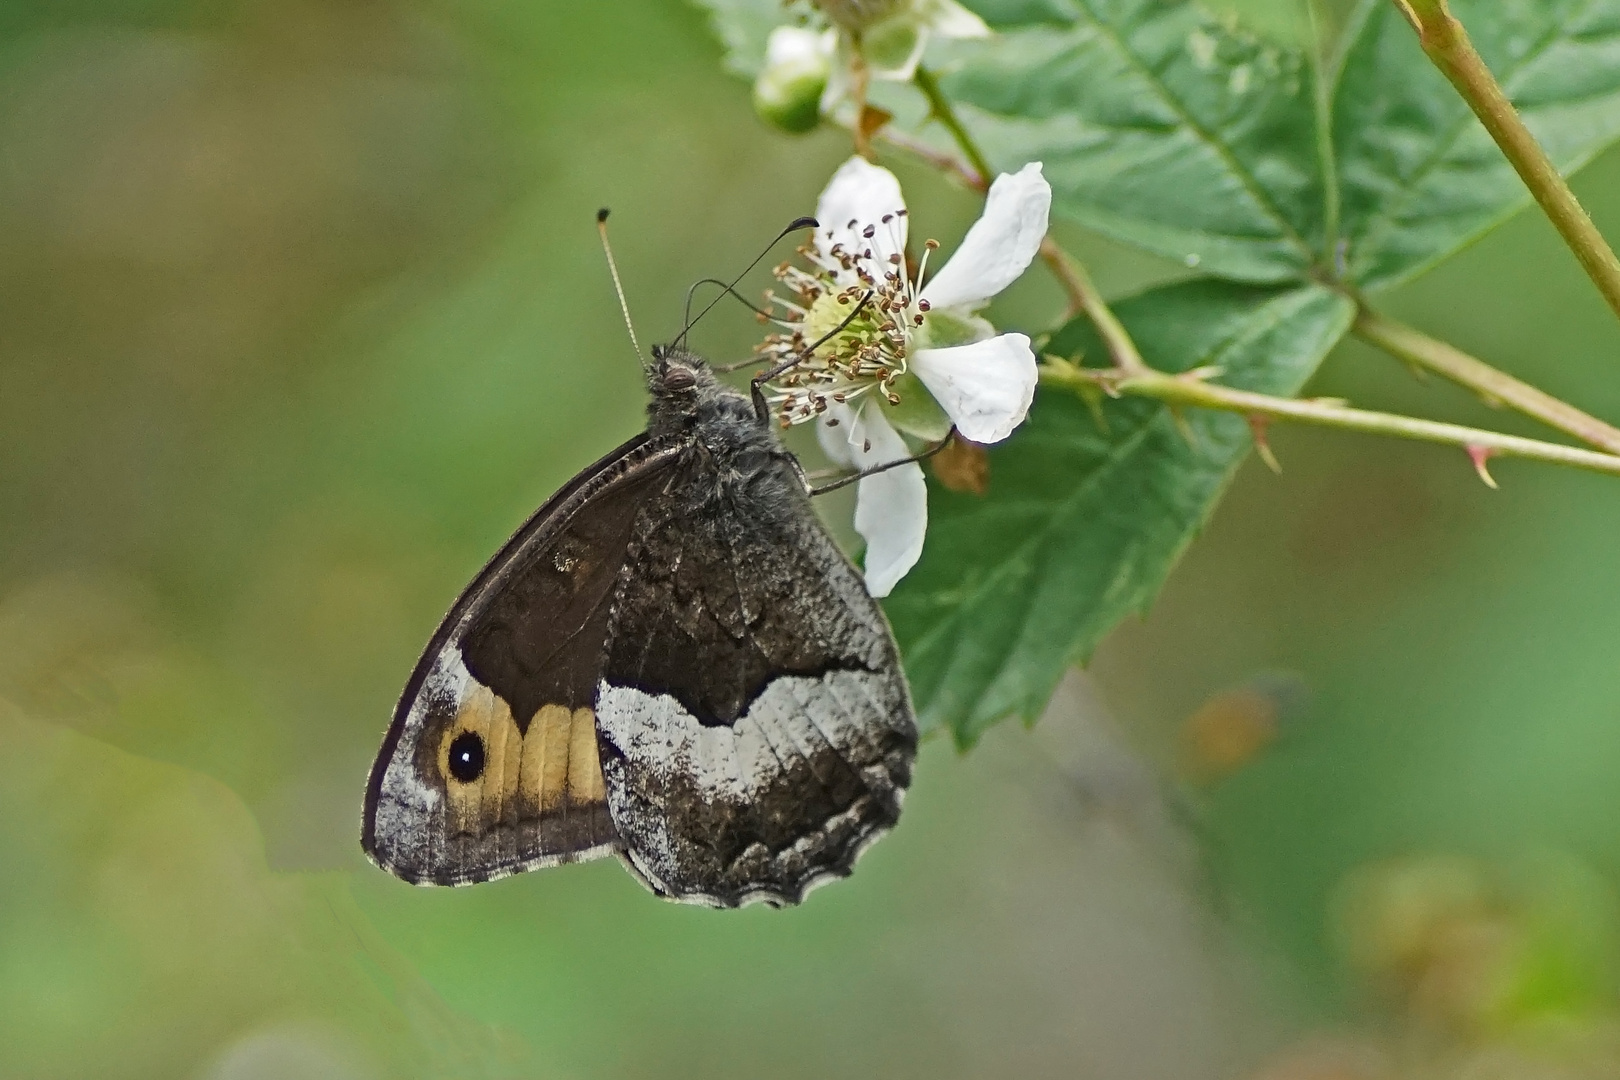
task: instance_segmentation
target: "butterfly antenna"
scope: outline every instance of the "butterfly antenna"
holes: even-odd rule
[[[819,223],[814,217],[804,216],[796,219],[785,228],[729,283],[722,283],[715,279],[705,279],[694,284],[688,291],[682,331],[675,340],[676,345],[683,344],[691,328],[699,321],[726,295],[736,295],[734,287],[784,238],[794,232],[804,229],[818,227]],[[723,285],[722,291],[703,308],[695,318],[691,317],[690,310],[693,293],[697,286],[709,282]]]
[[[620,277],[608,237],[606,224],[610,213],[609,209],[605,207],[598,210],[596,218],[599,234],[621,310],[632,344],[642,365],[646,367],[646,361],[641,351],[631,317]]]

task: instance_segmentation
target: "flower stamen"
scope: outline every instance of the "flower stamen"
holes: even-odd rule
[[[903,248],[904,208],[878,214],[876,222],[850,219],[844,233],[872,242],[882,233],[885,245],[863,243],[853,251],[841,241],[808,245],[798,249],[806,268],[786,262],[773,269],[786,294],[766,291],[766,307],[774,310],[773,321],[787,333],[768,335],[759,356],[774,367],[793,359],[799,360],[768,388],[767,400],[785,427],[807,422],[825,413],[831,404],[846,405],[876,389],[890,405],[900,401],[894,382],[908,370],[913,334],[923,323],[917,283],[909,279]],[[868,310],[851,314],[849,307],[863,301]],[[818,345],[805,356],[809,341]]]

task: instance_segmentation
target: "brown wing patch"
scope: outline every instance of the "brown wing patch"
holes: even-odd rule
[[[594,712],[589,708],[570,709],[556,704],[543,705],[530,720],[526,733],[520,733],[507,702],[488,688],[476,683],[451,722],[443,727],[437,751],[437,770],[447,798],[447,824],[452,834],[480,834],[526,821],[578,814],[605,806],[605,786],[597,748]],[[477,774],[464,780],[453,766],[452,747],[465,752],[467,734],[477,737],[482,757]]]

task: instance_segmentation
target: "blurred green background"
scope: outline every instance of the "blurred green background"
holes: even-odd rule
[[[938,739],[925,747],[903,826],[842,882],[793,911],[707,912],[657,903],[610,861],[459,890],[413,890],[366,864],[356,842],[366,770],[416,653],[465,579],[547,492],[639,428],[643,398],[590,217],[613,205],[616,249],[643,339],[671,336],[687,281],[739,268],[814,196],[849,147],[835,132],[793,141],[759,125],[696,12],[678,1],[170,0],[7,2],[0,10],[0,954],[0,1077],[1021,1076],[1136,1078],[1620,1075],[1614,888],[1620,869],[1620,486],[1604,478],[1501,462],[1494,493],[1452,452],[1305,430],[1276,430],[1280,478],[1251,462],[1147,620],[1122,627],[1033,732],[1005,725],[965,757]],[[1620,332],[1547,224],[1529,213],[1386,301],[1393,312],[1609,419],[1620,417]],[[1342,348],[1312,391],[1517,430],[1513,422],[1362,347]],[[900,163],[917,226],[951,246],[977,211],[971,197]],[[1174,275],[1175,269],[1069,229],[1110,295]],[[1059,313],[1059,292],[1037,272],[999,305],[999,321],[1039,330]],[[1608,153],[1575,186],[1611,236],[1620,235],[1620,154]],[[694,339],[715,357],[745,356],[757,329],[740,309],[720,307]],[[1241,7],[1269,34],[1294,24],[1254,1]]]

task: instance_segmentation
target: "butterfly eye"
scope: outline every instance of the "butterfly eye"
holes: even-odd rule
[[[477,734],[468,731],[460,734],[451,742],[448,755],[448,767],[452,776],[461,783],[470,783],[478,779],[483,771],[485,763],[485,751],[483,741]]]
[[[668,370],[664,377],[664,385],[667,390],[680,391],[691,389],[695,384],[696,379],[693,372],[685,368],[676,367]]]

